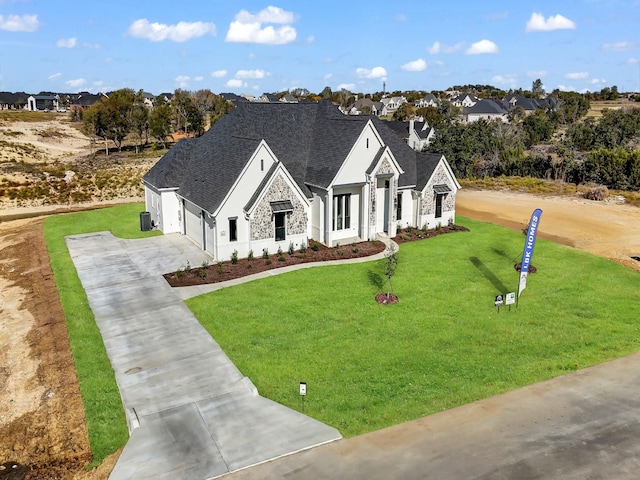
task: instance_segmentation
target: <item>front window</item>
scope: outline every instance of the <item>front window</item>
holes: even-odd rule
[[[281,241],[285,240],[286,236],[286,230],[285,226],[286,222],[286,213],[275,213],[275,241]]]
[[[436,194],[435,218],[441,218],[442,216],[442,204],[444,195],[442,194]]]
[[[235,218],[230,218],[229,221],[229,241],[237,241],[237,219]]]
[[[397,196],[396,218],[398,221],[402,219],[402,195],[400,192]]]
[[[333,201],[333,230],[350,229],[350,214],[351,194],[342,194],[340,195],[335,195]]]

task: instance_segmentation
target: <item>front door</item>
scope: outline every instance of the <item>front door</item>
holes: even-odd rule
[[[389,191],[390,179],[377,179],[376,206],[376,233],[383,232],[388,233],[389,215]]]

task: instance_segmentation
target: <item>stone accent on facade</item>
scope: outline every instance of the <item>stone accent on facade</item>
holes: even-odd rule
[[[446,212],[454,210],[455,206],[455,187],[452,185],[450,180],[443,165],[439,165],[434,173],[430,182],[427,186],[422,194],[420,204],[420,215],[431,215],[435,214],[436,195],[433,191],[433,185],[446,184],[451,188],[452,192],[445,195],[443,199],[442,207],[442,211]]]
[[[299,199],[297,194],[290,186],[282,174],[278,174],[274,179],[265,195],[256,208],[250,219],[251,241],[262,240],[275,238],[275,221],[270,202],[285,200],[290,200],[293,206],[293,211],[286,214],[286,235],[295,235],[306,234],[307,230],[308,217],[303,204]]]

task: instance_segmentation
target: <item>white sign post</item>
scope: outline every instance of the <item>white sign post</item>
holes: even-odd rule
[[[300,382],[300,391],[302,406],[302,412],[304,412],[304,399],[307,393],[307,386],[306,382]]]

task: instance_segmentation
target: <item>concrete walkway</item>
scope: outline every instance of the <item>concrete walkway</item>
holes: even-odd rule
[[[181,296],[164,281],[160,274],[183,268],[187,263],[196,267],[209,257],[182,235],[169,235],[137,240],[120,240],[107,232],[67,237],[67,245],[94,314],[116,377],[131,432],[131,436],[111,475],[110,479],[208,479],[339,439],[338,431],[306,416],[260,396],[249,379],[243,376],[183,303]]]

